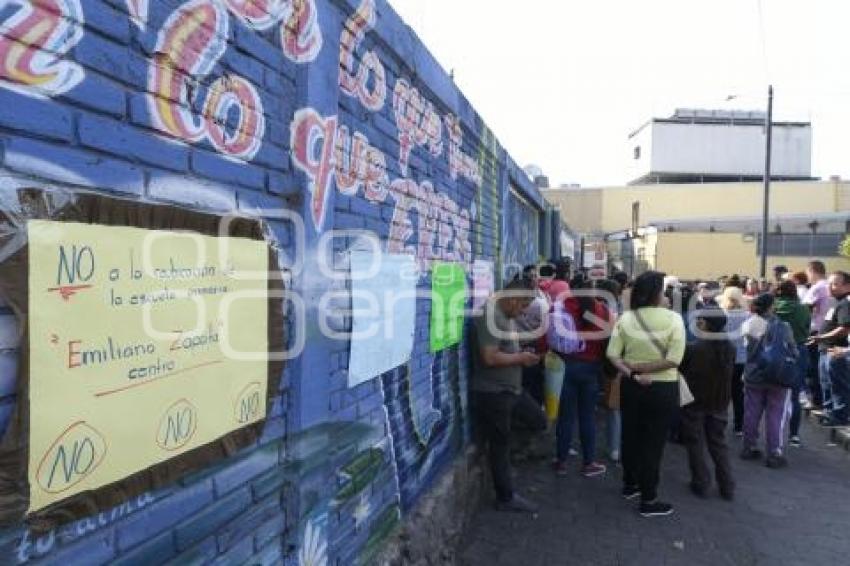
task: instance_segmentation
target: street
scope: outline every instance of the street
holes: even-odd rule
[[[675,505],[674,516],[649,519],[638,516],[634,504],[620,498],[620,469],[610,467],[606,476],[588,479],[579,476],[577,458],[575,476],[555,477],[547,460],[517,464],[519,490],[542,507],[537,517],[495,512],[489,501],[484,504],[466,536],[460,562],[469,566],[499,564],[524,566],[573,564],[590,565],[744,565],[847,564],[850,551],[850,481],[850,454],[840,448],[827,446],[828,434],[807,423],[802,430],[804,447],[789,451],[790,466],[783,470],[772,470],[759,463],[741,461],[738,457],[739,438],[731,439],[731,455],[737,483],[736,499],[732,504],[721,499],[715,491],[704,501],[689,493],[686,452],[682,446],[667,444],[661,482],[661,497]]]

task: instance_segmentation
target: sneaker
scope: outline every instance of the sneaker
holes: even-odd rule
[[[778,469],[783,468],[788,466],[788,462],[786,458],[782,455],[777,454],[769,456],[766,460],[766,467],[773,469]]]
[[[553,466],[554,472],[555,470],[556,475],[561,476],[565,476],[569,474],[569,469],[566,462],[562,462],[558,461]]]
[[[762,458],[762,452],[757,448],[744,447],[739,455],[742,460],[757,460]]]
[[[742,438],[743,436],[743,431],[739,429],[735,429],[737,430],[734,430],[734,435],[737,437]]]
[[[538,506],[532,502],[516,494],[515,493],[510,501],[499,501],[496,505],[496,510],[506,512],[534,514],[538,512]]]
[[[795,435],[790,437],[789,441],[789,445],[792,447],[797,447],[797,448],[801,447],[801,440],[799,436]]]
[[[640,504],[639,511],[640,515],[644,517],[654,517],[671,515],[674,510],[671,504],[655,501],[653,502],[643,502]]]
[[[588,478],[593,477],[604,474],[607,469],[605,465],[596,462],[592,462],[592,463],[585,465],[582,469],[581,473],[584,477]]]
[[[609,457],[611,461],[615,463],[619,463],[621,459],[620,453],[618,450],[614,450],[610,452]]]
[[[624,499],[629,500],[634,500],[640,497],[641,493],[640,489],[638,487],[630,486],[625,486],[622,490],[622,495]]]
[[[578,456],[578,451],[575,449],[571,447],[568,451],[568,455],[569,457],[573,457]]]

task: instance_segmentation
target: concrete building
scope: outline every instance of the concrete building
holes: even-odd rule
[[[744,111],[677,109],[672,117],[652,119],[630,134],[628,139],[630,184],[712,182],[756,180],[761,179],[764,171],[764,130],[765,116],[764,112]],[[802,180],[811,179],[812,126],[807,122],[773,122],[772,177],[778,180]]]
[[[551,189],[544,192],[545,198],[558,207],[565,222],[588,240],[595,239],[608,241],[608,266],[636,273],[649,268],[659,269],[687,279],[711,278],[730,273],[758,275],[763,188],[761,182],[722,182],[718,183],[688,183],[618,186],[577,189]],[[772,183],[768,267],[781,264],[800,270],[810,258],[824,259],[830,269],[850,269],[850,261],[838,255],[838,243],[850,229],[850,182],[834,179],[827,181],[785,181]]]
[[[653,118],[628,136],[631,180],[626,186],[586,188],[563,187],[543,191],[545,198],[560,210],[563,220],[584,238],[586,247],[597,249],[600,242],[605,242],[608,269],[623,269],[633,274],[652,267],[687,279],[712,278],[731,273],[758,275],[760,266],[766,117],[764,112],[679,109],[670,118]],[[767,243],[770,266],[782,264],[800,270],[810,258],[824,259],[830,268],[850,268],[850,261],[838,255],[838,244],[850,228],[850,183],[835,178],[823,183],[811,176],[812,126],[807,122],[773,122],[770,228]]]

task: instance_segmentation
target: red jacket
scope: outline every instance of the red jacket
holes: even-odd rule
[[[602,361],[605,356],[605,351],[611,328],[610,324],[612,317],[608,308],[601,302],[593,299],[594,306],[592,312],[597,317],[606,323],[601,327],[580,317],[580,304],[578,299],[570,296],[564,300],[564,308],[574,319],[577,331],[598,334],[599,339],[585,340],[586,346],[583,352],[572,354],[567,357],[583,361]]]

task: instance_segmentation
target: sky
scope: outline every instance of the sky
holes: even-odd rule
[[[845,0],[641,0],[525,0],[518,2],[483,0],[388,0],[448,72],[454,69],[455,81],[519,165],[539,164],[554,186],[567,183],[596,186],[626,183],[630,148],[627,135],[652,117],[669,117],[677,107],[692,108],[766,110],[767,84],[775,85],[774,120],[811,120],[813,131],[812,174],[850,178],[850,42],[847,38],[850,4]]]

